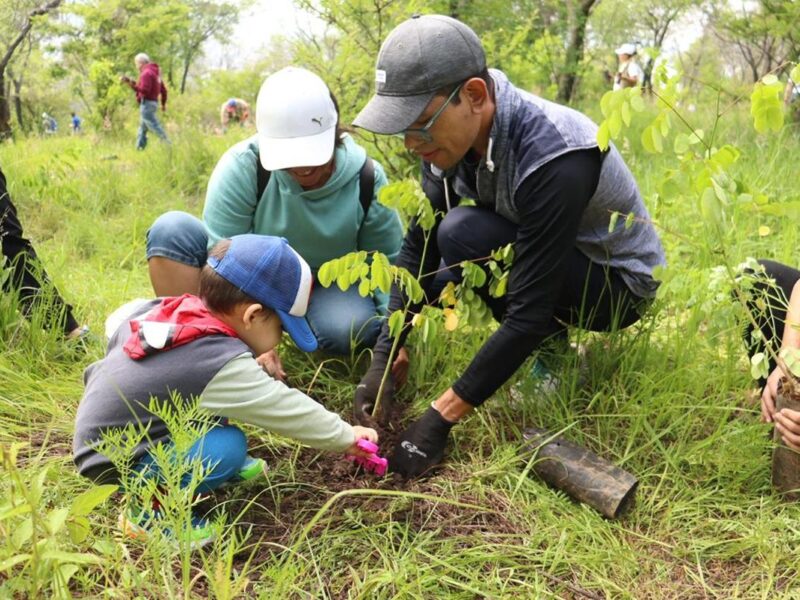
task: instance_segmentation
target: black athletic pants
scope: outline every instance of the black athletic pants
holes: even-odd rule
[[[643,299],[632,293],[616,270],[593,262],[577,249],[573,247],[568,260],[566,274],[556,303],[551,335],[557,335],[564,330],[564,325],[573,325],[590,331],[607,331],[614,328],[624,328],[639,320]],[[456,265],[465,260],[472,260],[488,256],[492,251],[515,241],[517,232],[517,225],[492,211],[477,207],[457,207],[450,211],[440,226],[437,239],[444,265]],[[488,293],[488,288],[478,291],[491,310],[495,319],[501,322],[506,308],[506,297],[492,298]],[[460,279],[459,269],[451,269],[451,275],[445,277],[456,281]]]
[[[50,284],[44,269],[36,269],[37,256],[29,240],[23,237],[23,230],[16,211],[7,190],[5,177],[0,170],[0,240],[2,244],[2,252],[6,260],[6,267],[11,269],[11,275],[5,282],[4,291],[18,290],[24,313],[28,315],[43,297],[42,288]],[[54,288],[49,300],[46,324],[49,328],[61,328],[67,334],[79,326],[71,311],[71,307],[65,303]]]
[[[776,353],[780,347],[783,336],[788,303],[794,286],[800,279],[800,271],[777,262],[768,260],[757,261],[765,268],[765,274],[757,276],[748,301],[748,308],[762,333],[760,339],[754,339],[752,333],[754,329],[753,323],[748,319],[745,329],[745,344],[751,356],[756,353],[765,351],[768,343]],[[772,357],[769,357],[770,366],[769,370],[770,374],[776,365]],[[756,304],[760,298],[764,301],[763,309]],[[766,380],[760,379],[759,383],[762,388],[765,384]]]

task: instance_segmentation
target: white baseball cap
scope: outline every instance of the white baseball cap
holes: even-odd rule
[[[632,56],[636,54],[636,46],[631,43],[625,43],[615,50],[615,54],[619,55],[622,54]]]
[[[305,166],[318,166],[327,163],[333,155],[338,114],[328,88],[321,78],[309,71],[298,67],[287,67],[269,76],[262,85],[257,98],[256,115],[260,159],[264,168],[270,171]]]

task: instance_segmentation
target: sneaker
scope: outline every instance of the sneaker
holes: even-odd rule
[[[120,513],[118,524],[124,536],[130,539],[141,540],[146,540],[154,528],[161,526],[161,513],[156,509],[148,511],[134,507],[129,507]],[[186,532],[186,539],[189,543],[191,551],[205,546],[213,541],[216,536],[215,530],[206,519],[193,515],[190,530]],[[165,533],[175,541],[173,533],[165,528]]]
[[[242,481],[248,481],[257,478],[265,473],[267,466],[266,461],[260,458],[257,458],[247,455],[243,464],[237,474],[236,477]]]
[[[556,391],[560,383],[560,379],[548,369],[540,359],[536,357],[529,372],[529,379],[532,383],[535,389],[543,393],[552,393]]]
[[[222,483],[217,489],[224,489],[243,482],[253,480],[266,473],[267,468],[267,464],[265,460],[247,455],[243,464],[235,475],[230,479]]]

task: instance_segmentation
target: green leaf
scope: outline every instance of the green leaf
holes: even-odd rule
[[[789,75],[789,76],[796,85],[800,85],[800,62],[794,66]]]
[[[655,149],[657,153],[663,153],[663,147],[662,132],[656,126],[652,127],[652,132],[653,144]],[[662,128],[663,131],[663,125]]]
[[[607,121],[603,121],[600,126],[597,133],[597,142],[600,150],[604,151],[608,149],[610,140],[610,135],[608,126]]]
[[[663,137],[667,137],[669,133],[671,126],[670,118],[668,113],[662,113],[660,120],[660,132]]]
[[[635,213],[631,212],[626,216],[624,227],[626,230],[630,229],[633,225],[635,221]]]
[[[769,363],[765,354],[760,352],[753,355],[750,360],[751,364],[751,377],[754,379],[767,378],[769,374],[768,371],[768,367]]]
[[[766,119],[768,127],[777,133],[783,127],[784,117],[783,110],[779,107],[771,107],[767,112]]]
[[[404,323],[404,312],[401,310],[397,310],[391,314],[388,320],[389,332],[391,337],[395,338],[399,336],[402,330]]]
[[[622,126],[622,120],[621,115],[619,111],[614,111],[608,120],[608,126],[611,138],[615,138],[619,136]]]
[[[79,544],[85,541],[90,532],[90,523],[86,516],[75,516],[68,521],[67,522],[67,529],[69,533],[71,541],[76,544]]]
[[[323,264],[320,268],[317,274],[317,280],[322,286],[326,288],[330,286],[333,280],[332,273],[332,261],[328,261]]]
[[[630,126],[631,120],[631,111],[629,102],[625,102],[621,105],[620,112],[622,120],[626,126]]]
[[[346,291],[349,287],[350,284],[349,279],[349,275],[347,271],[343,271],[336,279],[336,283],[341,291]]]
[[[29,517],[18,523],[11,534],[10,538],[13,546],[15,549],[19,549],[32,538],[33,531],[33,520]]]
[[[675,153],[679,155],[684,154],[689,151],[690,142],[689,141],[689,136],[683,133],[676,135],[673,144],[673,149]]]
[[[69,514],[69,508],[61,507],[63,508],[54,509],[47,514],[47,525],[49,532],[53,535],[58,533],[64,525]]]
[[[19,564],[29,560],[31,558],[31,554],[19,554],[1,561],[0,562],[0,571],[5,571],[10,569]]]
[[[107,500],[111,495],[117,491],[118,486],[108,484],[93,487],[76,497],[71,506],[70,510],[70,514],[76,516],[84,516],[89,514],[98,506]]]
[[[619,212],[613,211],[610,216],[608,228],[608,233],[612,233],[616,227],[620,214]]]
[[[600,103],[602,114],[606,117],[608,116],[611,110],[613,94],[613,91],[607,91],[602,97]]]
[[[56,550],[46,550],[41,557],[44,560],[51,560],[61,563],[84,564],[96,564],[102,561],[99,556],[88,553],[79,553]]]
[[[361,280],[358,288],[359,296],[366,297],[370,295],[371,288],[370,281],[367,277]]]
[[[641,141],[642,145],[647,152],[652,153],[656,153],[655,145],[653,141],[652,126],[647,126],[643,131],[641,135]]]
[[[360,266],[353,266],[349,271],[349,275],[348,277],[350,286],[354,284],[360,280]]]
[[[762,78],[762,83],[766,86],[770,86],[775,84],[778,83],[778,79],[776,75],[772,74],[768,74]]]
[[[505,295],[507,289],[507,285],[508,277],[502,277],[498,282],[493,294],[492,294],[495,298],[499,298]]]
[[[638,95],[632,95],[629,101],[632,109],[636,112],[640,112],[644,111],[645,107],[645,103],[642,97]]]

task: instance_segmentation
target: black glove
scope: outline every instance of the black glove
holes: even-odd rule
[[[410,425],[402,434],[389,461],[389,469],[407,478],[419,476],[441,462],[448,437],[449,432],[455,423],[445,420],[435,408],[430,407],[418,420]]]
[[[373,411],[386,366],[385,360],[374,360],[356,388],[353,404],[354,420],[365,427],[374,425]],[[385,422],[393,406],[394,388],[394,381],[390,371],[386,379],[381,396],[379,422]]]

